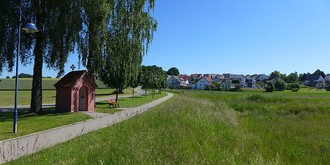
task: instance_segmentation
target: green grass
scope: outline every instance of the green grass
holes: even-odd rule
[[[14,101],[15,91],[1,91],[0,89],[0,107],[7,106],[12,106],[14,105]],[[31,91],[18,91],[18,105],[30,105],[31,97]],[[55,103],[56,99],[56,90],[44,90],[42,91],[43,97],[43,104]],[[105,97],[110,95],[114,95],[114,89],[96,89],[96,97]],[[124,92],[125,93],[120,95],[128,95],[132,93],[132,90],[130,89],[125,89]]]
[[[189,91],[179,91],[174,98],[140,115],[110,127],[93,132],[83,136],[32,155],[11,162],[8,164],[309,164],[330,164],[330,158],[330,104],[329,93],[318,92],[301,92],[295,96],[289,92],[277,92],[273,93],[259,92],[240,92],[236,93],[224,92]]]
[[[167,94],[163,92],[164,93],[159,94],[155,94],[154,97],[152,95],[142,96],[137,96],[133,98],[121,98],[117,101],[120,103],[120,108],[126,108],[139,106],[153,101],[163,97],[167,95]],[[109,108],[109,104],[105,101],[101,101],[96,103],[96,110],[97,112],[106,113],[114,113],[120,111],[119,109]]]
[[[46,109],[43,114],[36,116],[37,115],[28,114],[27,111],[21,111],[19,112],[18,121],[18,133],[16,134],[12,133],[13,121],[13,112],[0,112],[0,140],[2,140],[21,136],[29,134],[36,132],[53,128],[77,122],[86,120],[91,118],[91,117],[82,113],[56,113],[54,109]]]

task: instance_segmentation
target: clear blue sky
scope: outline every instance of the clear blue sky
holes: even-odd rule
[[[246,74],[263,73],[268,74],[275,70],[288,74],[297,71],[298,73],[313,72],[317,69],[320,69],[326,73],[330,73],[330,0],[203,0],[156,0],[156,7],[153,15],[158,21],[158,28],[148,54],[144,57],[143,64],[161,66],[165,71],[174,66],[178,68],[181,73],[229,73]],[[69,67],[72,63],[77,66],[77,55],[71,55],[67,65],[66,73],[70,71]],[[44,76],[55,76],[56,72],[44,70]],[[32,73],[32,66],[22,69],[24,73]],[[4,72],[1,77],[15,74]]]

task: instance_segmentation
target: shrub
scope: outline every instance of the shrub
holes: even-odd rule
[[[298,92],[300,90],[297,88],[292,88],[292,92]]]
[[[240,86],[241,85],[237,84],[234,86],[235,87],[228,90],[230,91],[237,92],[241,92],[242,91]]]
[[[330,91],[330,87],[326,87],[326,91]]]
[[[266,92],[273,92],[275,88],[273,83],[271,82],[267,82],[265,89],[266,89]]]
[[[300,84],[298,83],[291,83],[287,85],[287,90],[292,90],[294,88],[298,88],[296,89],[300,90]]]
[[[281,91],[283,91],[286,87],[286,85],[284,81],[283,80],[280,80],[276,81],[274,85],[276,90]]]

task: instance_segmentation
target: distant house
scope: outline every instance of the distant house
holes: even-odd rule
[[[189,84],[189,82],[190,76],[189,76],[185,74],[181,74],[183,75],[179,75],[179,79],[181,82],[180,81],[180,86],[188,86]]]
[[[320,75],[307,75],[305,79],[304,84],[312,87],[321,88],[325,87],[326,83],[324,78]]]
[[[192,84],[196,84],[198,80],[202,77],[202,74],[191,74],[189,80],[188,79],[189,83],[189,85],[190,83],[192,87]]]
[[[230,75],[229,79],[233,82],[231,83],[236,83],[240,85],[240,87],[246,87],[246,77],[245,79],[244,75],[240,74],[233,74],[231,75]]]
[[[221,89],[225,91],[226,91],[232,88],[232,83],[230,79],[224,79],[221,83]]]
[[[198,89],[205,89],[206,87],[212,83],[212,78],[210,77],[203,77],[199,79],[196,84],[195,88]]]
[[[257,76],[256,79],[257,82],[266,82],[269,78],[269,76],[264,74],[261,74]]]
[[[175,88],[180,87],[180,84],[181,80],[180,82],[179,77],[175,76],[169,76],[167,82],[168,80],[168,88]]]
[[[168,80],[168,88],[175,88],[184,87],[188,86],[188,77],[182,76],[182,78],[181,78],[177,76],[169,76],[167,82]]]
[[[246,81],[246,87],[251,88],[256,88],[256,79],[251,77],[249,78],[247,78]]]
[[[274,84],[278,81],[284,81],[277,75],[273,75],[269,77],[268,82],[270,81],[271,82]]]
[[[330,76],[327,76],[323,79],[325,80],[325,84],[328,88],[330,85]]]
[[[224,79],[225,81],[225,79],[224,75],[222,75],[218,74],[218,76],[217,74],[213,80],[213,82],[218,82],[221,83]]]
[[[203,77],[211,77],[213,79],[219,74],[213,74],[207,73],[209,74],[203,74]]]

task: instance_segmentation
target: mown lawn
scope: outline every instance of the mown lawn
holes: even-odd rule
[[[193,91],[184,91],[165,103],[136,117],[107,128],[91,133],[32,155],[11,162],[8,164],[309,164],[330,164],[330,98],[325,93],[319,94],[314,93],[317,97],[310,97],[308,93],[295,96],[290,93],[276,93],[254,92],[236,93]]]
[[[111,107],[112,108],[109,108],[109,104],[105,101],[96,102],[96,110],[97,112],[106,113],[114,113],[120,111],[120,108],[124,108],[135,107],[148,103],[163,97],[167,95],[165,92],[160,93],[162,94],[158,94],[158,93],[153,96],[151,94],[146,96],[136,96],[133,98],[122,98],[118,99],[119,105],[120,103],[120,106],[119,110],[118,108],[115,109]]]
[[[44,109],[44,113],[40,115],[29,114],[27,110],[19,112],[18,121],[18,131],[16,134],[12,133],[13,125],[13,112],[0,112],[0,140],[2,140],[21,136],[29,134],[36,132],[53,128],[64,125],[86,120],[91,118],[91,117],[82,113],[56,113],[54,109],[50,108],[51,109]]]
[[[14,101],[15,91],[1,91],[0,89],[0,107],[8,106],[12,106],[14,105]],[[31,97],[31,91],[18,91],[18,105],[30,105]],[[44,90],[42,91],[43,97],[43,104],[55,103],[56,99],[56,90]],[[114,89],[96,89],[96,97],[103,97],[111,95],[114,95]],[[128,95],[132,93],[132,90],[130,89],[125,89],[123,94],[120,95]]]

